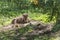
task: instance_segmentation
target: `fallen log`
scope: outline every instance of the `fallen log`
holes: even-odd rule
[[[35,24],[34,30],[30,32],[26,32],[26,33],[22,35],[26,36],[30,36],[39,35],[47,33],[51,33],[52,29],[53,29],[54,25],[53,23],[50,23],[46,24],[44,26],[42,25],[36,26]],[[40,28],[43,27],[42,29]]]
[[[33,29],[34,31],[31,32],[27,32],[27,34],[26,35],[31,35],[31,34],[34,35],[35,34],[35,35],[38,34],[38,35],[42,33],[44,33],[48,31],[51,31],[53,27],[53,24],[45,24],[45,26],[44,27],[42,27],[44,25],[44,23],[38,21],[34,21],[34,20],[29,23],[25,23],[25,24],[18,24],[18,27],[15,26],[14,24],[11,24],[3,27],[4,27],[0,28],[0,32],[6,32],[6,31],[10,31],[10,30],[17,30],[17,29],[20,29],[28,26],[28,27],[30,26],[32,27],[35,28],[35,29]],[[42,27],[42,29],[41,30],[38,30],[39,29]],[[43,25],[41,26],[41,25]],[[35,28],[35,27],[37,27]],[[38,26],[37,25],[38,25]],[[40,27],[39,26],[40,26]],[[36,28],[37,28],[37,29]],[[35,29],[36,29],[36,30]],[[38,30],[38,31],[37,30]]]
[[[15,30],[26,27],[27,26],[31,24],[29,23],[25,23],[27,24],[18,24],[18,26],[17,28],[14,24],[10,24],[6,26],[0,28],[0,32],[4,32],[12,30]]]
[[[7,31],[20,29],[28,26],[32,26],[32,27],[37,25],[40,24],[38,21],[33,21],[35,20],[32,21],[28,23],[22,24],[18,24],[18,26],[17,28],[15,24],[11,24],[4,26],[0,28],[0,32],[4,32]]]

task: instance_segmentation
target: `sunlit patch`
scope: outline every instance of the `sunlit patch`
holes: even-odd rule
[[[57,37],[52,40],[60,40],[60,37]]]

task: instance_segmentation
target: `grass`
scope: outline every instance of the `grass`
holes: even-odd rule
[[[0,15],[0,26],[7,25],[11,23],[12,19],[21,15],[22,13],[18,11],[13,11],[9,12],[7,14],[5,13]],[[48,14],[36,13],[28,12],[30,18],[34,20],[37,20],[42,21],[46,23],[47,23],[49,18],[48,19],[49,15]],[[53,19],[53,21],[54,21],[54,20]]]
[[[2,8],[0,8],[1,9],[0,12],[2,9],[5,11],[1,12],[0,13],[0,27],[2,27],[11,23],[12,19],[21,15],[21,14],[26,12],[29,13],[29,17],[34,20],[44,21],[42,22],[47,23],[48,23],[49,19],[49,16],[47,12],[47,14],[43,14],[39,12],[42,10],[38,10],[36,7],[36,10],[34,10],[30,8],[30,10],[26,11],[28,10],[24,10],[12,11],[7,11],[3,9],[3,7],[4,5],[1,4],[5,4],[10,5],[8,4],[7,4],[8,2],[5,3],[5,2],[0,1],[0,3],[2,6]],[[21,35],[17,36],[16,35],[18,34],[15,34],[18,32],[15,31],[11,31],[4,33],[5,32],[1,32],[0,35],[0,40],[18,40],[18,39],[20,36]],[[41,36],[36,36],[32,37],[33,39],[32,40],[60,40],[60,38],[57,34],[57,36],[54,36],[46,34]],[[21,33],[22,34],[28,31],[29,32],[33,30],[30,28],[23,28],[25,29],[21,29],[17,30],[20,31],[18,33]],[[60,28],[60,24],[59,24],[57,25],[53,28],[54,33],[55,32],[58,31]],[[55,22],[55,16],[52,21],[50,22]],[[29,39],[30,40],[31,40],[31,38]],[[8,8],[8,10],[9,10],[9,9]]]
[[[2,13],[0,16],[0,27],[10,24],[13,18],[20,16],[22,13],[26,12],[26,10],[22,12],[20,11],[11,11],[7,13],[7,16],[5,12],[4,16]],[[42,22],[47,23],[48,23],[49,17],[48,19],[49,15],[47,14],[38,13],[34,12],[28,11],[29,17],[34,20],[44,21]],[[16,34],[15,35],[16,31],[12,31],[14,32],[9,32],[5,33],[1,32],[3,33],[0,33],[0,39],[3,40],[18,40],[19,36],[15,36]],[[33,40],[55,40],[55,37],[54,37],[50,35],[44,34],[46,35],[40,36],[35,36],[33,38],[32,36]],[[19,33],[23,34],[24,33],[27,31],[29,32],[33,30],[29,28],[25,28],[23,29],[19,29]],[[60,28],[56,27],[58,28],[55,27],[54,29],[55,31],[58,30]],[[55,18],[53,18],[52,22],[56,21],[55,20]],[[55,30],[55,29],[56,29],[57,30]],[[11,35],[12,35],[12,36],[11,37]],[[18,38],[17,39],[17,37],[18,37]],[[57,38],[56,37],[56,39],[57,39]],[[58,40],[59,40],[59,39],[58,38]]]

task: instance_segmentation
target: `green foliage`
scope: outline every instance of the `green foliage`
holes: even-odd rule
[[[54,22],[59,22],[60,23],[60,0],[37,0],[38,2],[38,4],[37,5],[33,4],[34,3],[30,1],[32,0],[0,0],[0,27],[7,25],[11,23],[12,19],[18,16],[19,16],[24,13],[28,13],[30,18],[34,20],[42,21],[46,23],[51,21]],[[17,32],[16,31],[12,31],[5,33],[4,32],[0,33],[0,40],[19,40],[20,35],[30,31],[32,31],[32,28],[27,28],[29,27],[26,28],[18,29],[19,36],[15,36],[18,34],[16,34]],[[50,36],[46,35],[40,37],[38,36],[31,37],[35,40],[49,40],[52,38]],[[55,32],[59,30],[60,28],[60,24],[57,25],[55,25],[54,29],[53,27],[53,32]],[[53,38],[51,39],[53,40]],[[20,34],[20,33],[21,33],[22,34]]]

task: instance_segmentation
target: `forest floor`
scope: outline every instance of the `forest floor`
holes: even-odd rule
[[[58,29],[59,31],[56,31],[55,33],[48,34],[38,37],[37,38],[35,37],[35,39],[34,40],[40,40],[41,39],[41,40],[60,40],[60,30],[59,29],[60,27],[55,27],[55,29],[54,30],[57,30]],[[33,14],[29,14],[29,17],[36,20],[39,20],[40,21],[40,20],[43,21],[44,23],[48,23],[48,20],[47,20],[49,15],[46,14],[40,14],[39,12],[38,14],[34,13]],[[11,22],[12,19],[15,18],[16,16],[11,18],[11,17],[6,17],[2,15],[2,16],[0,16],[2,18],[0,19],[0,27],[4,27],[5,25],[9,25]],[[0,35],[0,37],[3,37],[4,36],[5,39],[2,38],[2,40],[5,40],[6,39],[7,40],[8,39],[9,40],[9,37],[7,35],[4,35],[2,36]],[[26,29],[23,30],[23,29],[21,30],[23,34],[25,31],[24,30],[26,30]],[[55,17],[52,22],[55,21]],[[12,37],[13,39],[14,37]],[[17,15],[18,16],[18,15]],[[7,28],[8,28],[8,27]],[[1,29],[1,28],[0,28]],[[13,33],[12,34],[13,34]]]

